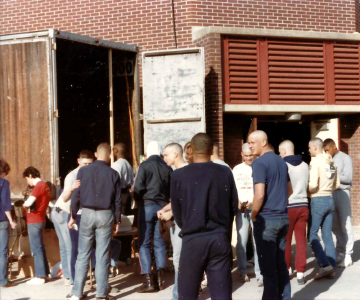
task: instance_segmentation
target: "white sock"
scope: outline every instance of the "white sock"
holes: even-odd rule
[[[304,273],[300,272],[297,272],[297,277],[298,279],[302,279],[304,277]]]

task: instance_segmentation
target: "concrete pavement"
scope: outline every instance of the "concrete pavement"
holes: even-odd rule
[[[355,227],[355,244],[353,257],[354,265],[345,269],[338,269],[335,280],[325,279],[318,281],[312,281],[318,270],[317,265],[310,247],[308,247],[308,263],[305,275],[308,280],[307,284],[303,286],[298,286],[295,273],[291,277],[292,299],[299,300],[321,299],[326,300],[344,299],[348,300],[353,299],[360,299],[360,227]],[[0,300],[56,300],[65,299],[65,296],[71,291],[71,287],[64,285],[63,279],[54,280],[40,286],[28,285],[25,283],[29,278],[18,278],[13,281],[19,285],[6,289],[1,289],[0,294]],[[116,299],[143,300],[160,299],[169,300],[172,298],[173,276],[172,272],[166,272],[166,284],[167,288],[163,291],[155,293],[143,294],[137,293],[142,281],[141,276],[137,275],[133,266],[128,266],[121,269],[121,274],[110,281],[111,285],[121,289],[120,293],[114,295]],[[262,293],[262,288],[257,287],[256,280],[252,277],[250,283],[241,283],[237,280],[236,265],[234,261],[233,276],[233,300],[240,300],[261,299]],[[210,299],[209,288],[205,288],[199,299],[203,300]],[[89,290],[88,284],[85,289],[90,291],[86,299],[95,299],[95,289]]]

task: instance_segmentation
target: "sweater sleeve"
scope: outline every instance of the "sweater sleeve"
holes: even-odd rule
[[[174,172],[171,178],[170,193],[171,203],[171,207],[176,223],[179,227],[180,228],[182,228],[183,224],[182,223],[182,210],[181,205],[179,199],[178,191],[176,181],[177,183],[176,174],[178,172]]]
[[[340,175],[338,171],[336,169],[335,177],[336,175],[336,177],[333,184],[334,184],[333,189],[334,190],[336,190],[340,188]]]
[[[314,193],[318,190],[319,184],[319,169],[314,159],[310,162],[309,173],[309,183],[308,187],[309,193]]]
[[[344,165],[341,171],[338,175],[339,175],[340,179],[340,183],[345,185],[349,185],[352,183],[353,171],[353,165],[351,157],[349,155],[345,155],[344,160]]]

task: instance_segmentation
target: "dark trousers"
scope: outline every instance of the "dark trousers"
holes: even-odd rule
[[[291,254],[291,250],[292,236],[295,232],[296,246],[296,252],[295,267],[298,272],[305,272],[307,256],[307,252],[306,227],[308,221],[309,215],[309,207],[302,207],[288,208],[289,224],[289,228],[288,233],[286,239],[286,247],[285,256],[288,270],[291,266],[291,261],[292,259]]]
[[[260,216],[257,216],[257,219],[254,223],[254,234],[258,256],[261,273],[263,275],[264,289],[262,299],[265,300],[287,300],[291,298],[291,290],[289,274],[285,260],[286,237],[289,226],[289,222],[288,218],[264,219]]]
[[[198,299],[199,290],[204,271],[206,271],[211,297],[214,300],[227,300],[232,299],[232,279],[231,274],[232,258],[232,254],[229,235],[225,233],[215,233],[194,238],[183,242],[180,258],[179,275],[178,279],[179,299],[187,300]]]

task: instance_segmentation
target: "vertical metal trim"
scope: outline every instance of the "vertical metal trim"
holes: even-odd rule
[[[53,109],[53,105],[52,98],[53,100],[52,78],[52,74],[51,53],[51,41],[49,37],[46,43],[46,56],[48,76],[48,106],[49,128],[49,132],[50,138],[49,136],[50,156],[50,174],[52,183],[55,184],[54,177],[54,151],[52,143],[53,137],[53,126],[52,121],[53,117],[52,115]]]
[[[114,147],[114,115],[113,110],[114,112],[113,97],[113,79],[112,60],[112,49],[109,49],[108,52],[109,75],[109,103],[110,123],[110,145],[112,150]],[[111,156],[111,164],[115,163],[114,162],[114,158],[112,154]]]
[[[56,188],[56,198],[58,198],[60,193],[60,184],[59,161],[59,139],[58,122],[58,118],[54,116],[53,112],[58,110],[57,84],[57,79],[56,56],[56,51],[53,46],[56,42],[56,38],[54,34],[53,36],[49,30],[49,36],[52,38],[49,38],[49,45],[51,48],[51,61],[52,69],[50,74],[52,75],[52,107],[51,118],[53,129],[52,128],[53,135],[51,140],[53,141],[53,149],[51,158],[53,162],[54,169],[52,170],[54,183]]]
[[[133,162],[135,169],[140,162],[140,156],[142,153],[142,146],[143,144],[141,127],[140,112],[141,103],[139,102],[141,101],[140,96],[140,88],[139,65],[139,59],[140,61],[139,53],[137,53],[136,56],[134,70],[134,90],[132,107],[134,127],[134,135],[136,151],[135,150],[136,156],[136,160]]]

